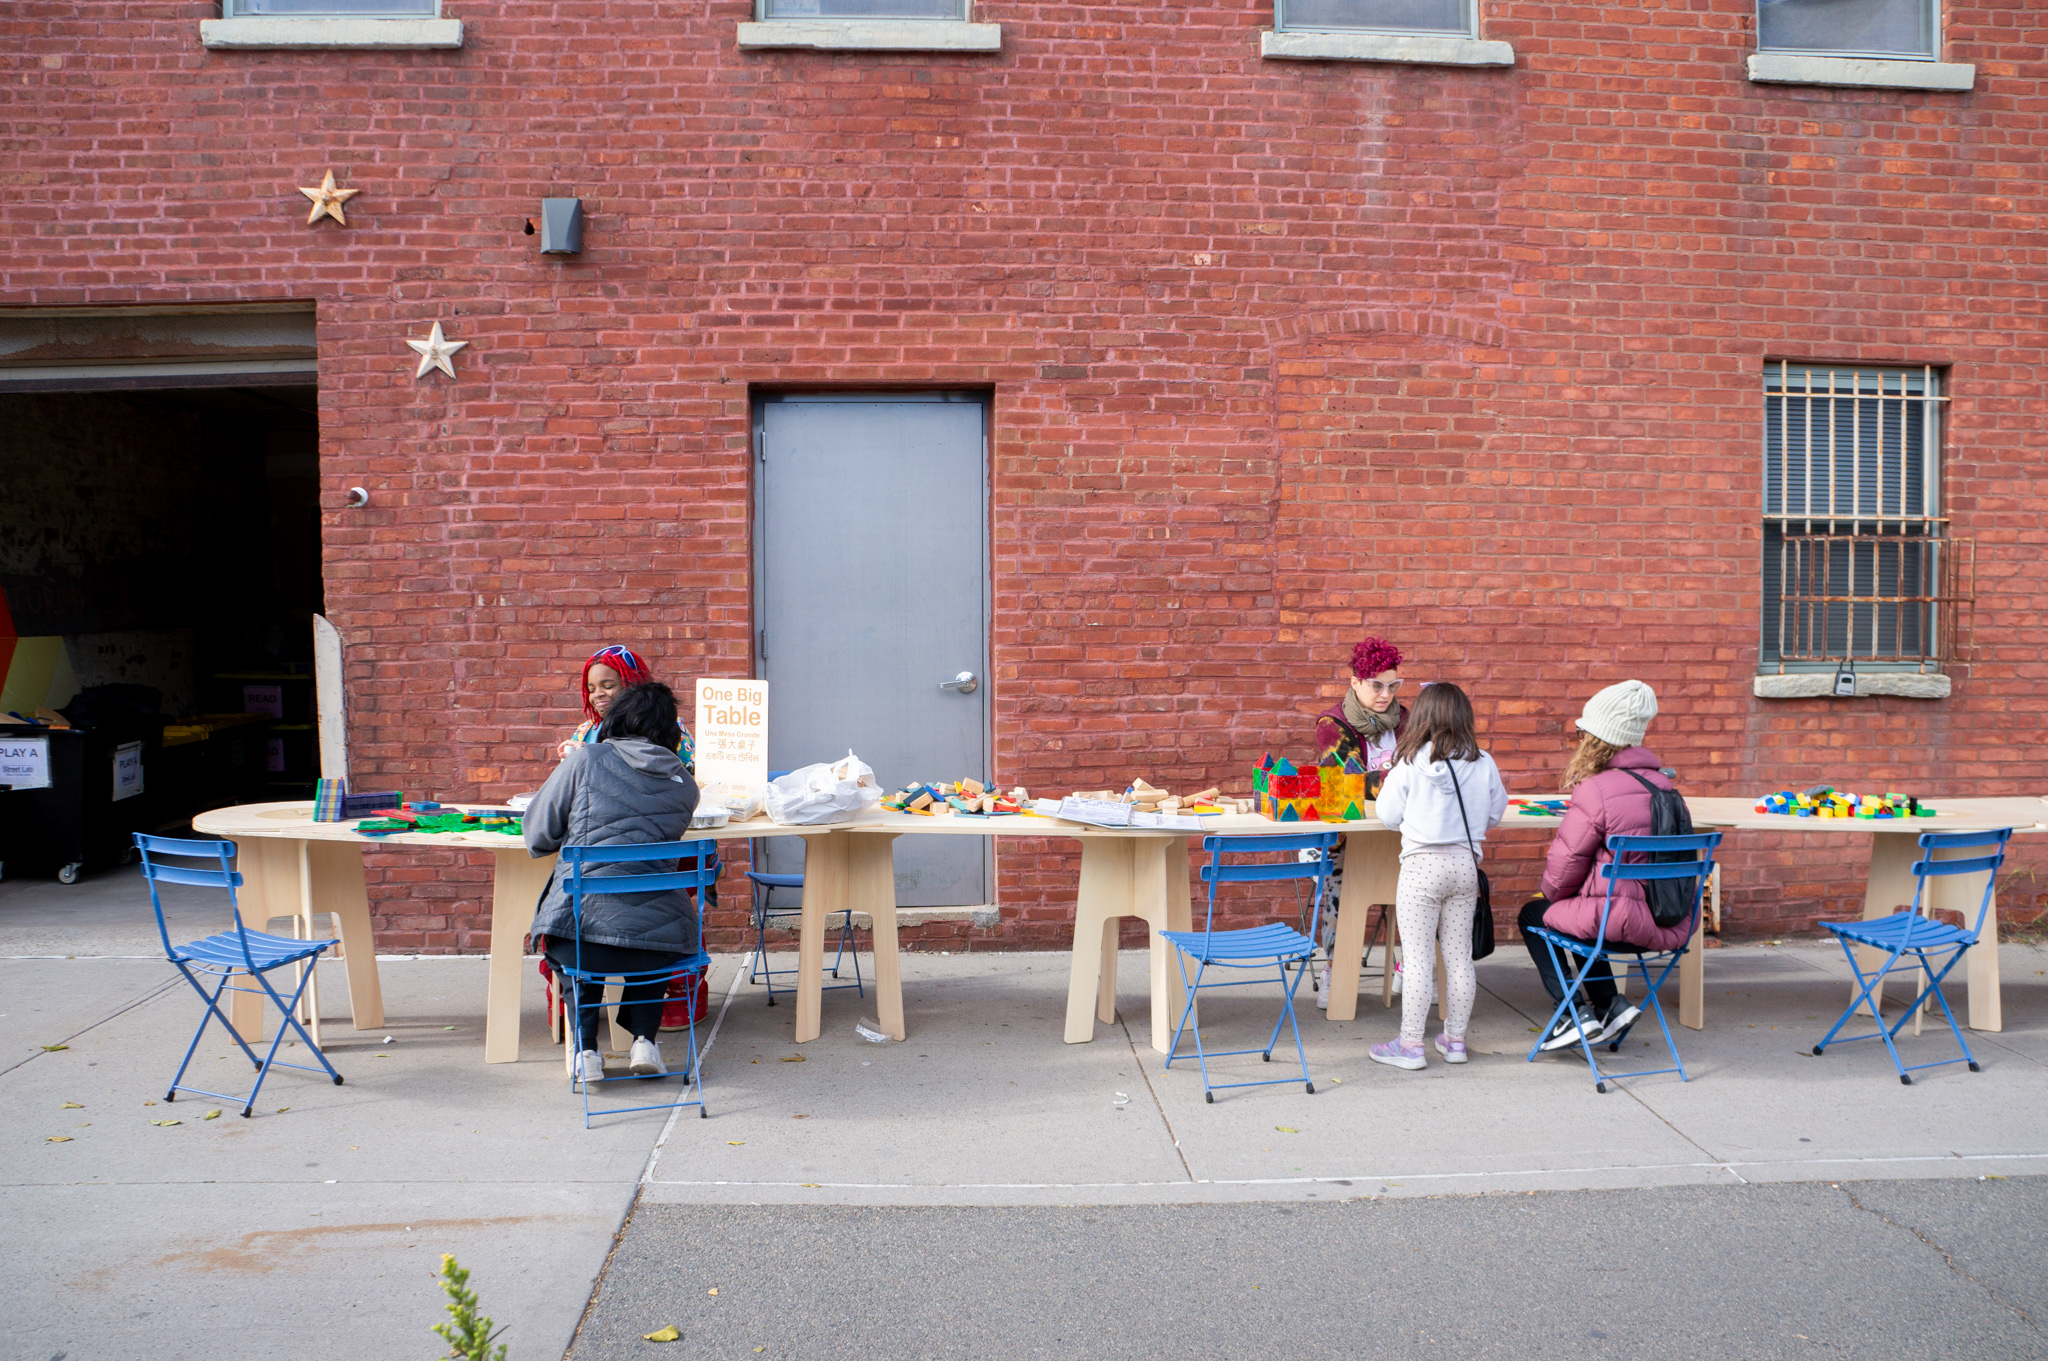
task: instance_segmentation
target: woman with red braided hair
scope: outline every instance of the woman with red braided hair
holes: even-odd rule
[[[1350,684],[1340,703],[1318,714],[1315,737],[1318,764],[1356,759],[1367,768],[1367,798],[1376,798],[1383,778],[1393,764],[1396,747],[1406,727],[1408,709],[1397,700],[1403,682],[1398,672],[1404,656],[1391,642],[1371,635],[1356,644],[1352,651]],[[1343,866],[1343,845],[1336,847],[1325,887],[1327,909],[1334,909],[1340,895]],[[1314,981],[1316,1005],[1327,1009],[1329,996],[1327,964],[1318,969]],[[1325,957],[1334,939],[1337,912],[1325,910]]]
[[[559,746],[559,755],[565,759],[576,745],[597,742],[597,732],[613,700],[626,688],[653,680],[650,669],[634,652],[622,646],[610,645],[598,650],[584,663],[579,687],[585,719],[572,736]],[[682,728],[677,753],[687,770],[694,774],[694,742],[686,727]]]

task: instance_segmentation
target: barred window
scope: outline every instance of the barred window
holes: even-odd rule
[[[1956,609],[1964,594],[1957,579],[1969,546],[1949,539],[1939,493],[1941,374],[1934,369],[1836,367],[1779,361],[1766,367],[1762,659],[1782,669],[1816,667],[1845,660],[1925,666],[1952,656]]]
[[[1783,51],[1901,58],[1932,58],[1936,53],[1937,18],[1934,0],[1758,0],[1757,13],[1758,48],[1763,51]]]
[[[1276,0],[1276,28],[1285,31],[1351,31],[1376,33],[1474,36],[1474,0]]]

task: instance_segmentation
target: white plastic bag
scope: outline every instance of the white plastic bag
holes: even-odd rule
[[[766,792],[766,810],[771,820],[782,826],[817,825],[850,820],[878,805],[882,795],[871,768],[851,752],[840,762],[802,767],[770,782]]]

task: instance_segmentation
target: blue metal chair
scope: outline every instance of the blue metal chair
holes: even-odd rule
[[[1981,936],[2007,842],[2012,829],[1961,833],[1922,833],[1917,841],[1925,856],[1913,864],[1916,886],[1913,904],[1881,919],[1843,923],[1821,922],[1843,946],[1859,988],[1847,1010],[1811,1052],[1819,1057],[1857,1010],[1866,1003],[1879,1028],[1873,1033],[1842,1037],[1841,1043],[1882,1037],[1903,1085],[1912,1085],[1911,1072],[1963,1062],[1974,1073],[1982,1070],[1967,1046],[1940,986],[1948,973]],[[1893,1041],[1899,1029],[1918,1012],[1930,995],[1940,1006],[1962,1053],[1961,1058],[1904,1066]],[[1979,873],[1987,876],[1974,930],[1950,925],[1922,914],[1932,908],[1925,895],[1929,879]],[[1892,972],[1917,973],[1928,982],[1891,1027],[1885,1025],[1875,991]],[[1867,974],[1856,959],[1855,944],[1886,952],[1882,964]],[[1991,853],[1964,858],[1936,860],[1935,851],[1992,847]],[[1948,956],[1936,967],[1929,954]],[[1902,957],[1910,955],[1914,962],[1901,964]]]
[[[1208,891],[1207,922],[1202,931],[1160,933],[1175,947],[1187,999],[1164,1065],[1171,1068],[1183,1033],[1193,1024],[1196,1057],[1201,1070],[1206,1101],[1213,1103],[1215,1090],[1303,1081],[1309,1094],[1314,1092],[1294,1011],[1294,993],[1317,951],[1316,939],[1331,849],[1340,841],[1341,832],[1251,837],[1208,836],[1201,843],[1210,860],[1200,870]],[[1281,1013],[1263,1048],[1212,1052],[1204,1048],[1196,1004],[1200,990],[1255,985],[1268,981],[1262,970],[1275,967],[1283,995]],[[1292,880],[1313,882],[1313,895],[1305,910],[1306,932],[1274,921],[1261,927],[1221,931],[1215,929],[1217,888],[1224,883],[1272,883]],[[1292,1026],[1301,1077],[1227,1083],[1211,1082],[1206,1059],[1257,1053],[1268,1063],[1283,1026]],[[1283,852],[1283,861],[1229,863],[1229,858]],[[1210,970],[1259,971],[1259,977],[1207,979]],[[1305,849],[1319,850],[1318,858],[1305,863],[1296,858]],[[1197,966],[1192,980],[1187,973],[1190,960]]]
[[[563,995],[575,998],[578,1012],[620,1005],[603,999],[604,984],[615,979],[624,987],[661,983],[709,968],[710,956],[701,948],[661,968],[625,973],[583,968],[581,915],[584,898],[693,889],[701,892],[715,882],[719,872],[715,841],[692,841],[603,846],[563,846],[559,852],[574,925],[573,964],[558,969],[567,984]],[[703,1097],[697,1018],[693,1010],[688,1025],[688,1070],[682,1075],[695,1098],[656,1104],[603,1108],[592,1112],[589,1081],[579,1081],[587,1130],[594,1115],[699,1107],[700,1118],[709,1118]],[[591,867],[646,864],[665,861],[677,868],[647,872],[588,874]],[[630,1074],[600,1079],[605,1083],[659,1081],[679,1075],[673,1073],[644,1075]],[[571,1056],[580,1048],[574,1037],[580,1028],[571,1020],[564,1020]]]
[[[315,960],[335,942],[282,937],[248,929],[241,918],[235,891],[244,880],[231,864],[237,850],[231,841],[173,839],[136,832],[135,839],[165,954],[206,1004],[206,1011],[164,1099],[172,1103],[180,1091],[243,1103],[242,1116],[247,1119],[271,1069],[280,1067],[327,1074],[337,1086],[344,1082],[297,1018],[297,1007],[313,975]],[[234,925],[232,930],[174,947],[170,942],[158,885],[164,883],[226,889]],[[185,1085],[182,1081],[208,1025],[217,1019],[256,1069],[256,1081],[246,1098]],[[259,1058],[218,1005],[224,993],[259,991],[277,1007],[283,1022],[264,1056]],[[288,1031],[296,1032],[320,1066],[281,1062],[276,1055]],[[265,976],[277,968],[305,964],[288,1000]],[[162,863],[164,857],[213,863],[202,869]],[[201,978],[219,979],[210,993]],[[257,986],[235,983],[236,979],[252,980]]]
[[[1606,843],[1615,860],[1600,869],[1608,887],[1595,940],[1590,943],[1541,926],[1532,932],[1546,943],[1555,977],[1568,977],[1560,951],[1584,961],[1563,988],[1564,996],[1539,1032],[1548,1035],[1580,992],[1581,985],[1598,961],[1624,956],[1629,959],[1622,982],[1639,976],[1645,985],[1647,1004],[1657,1019],[1674,1067],[1604,1074],[1594,1056],[1595,1045],[1582,1032],[1577,1043],[1592,1072],[1597,1092],[1605,1094],[1609,1081],[1675,1072],[1687,1082],[1658,993],[1689,947],[1685,944],[1663,952],[1607,943],[1606,934],[1619,882],[1695,879],[1686,934],[1688,943],[1697,926],[1703,893],[1713,869],[1713,856],[1723,836],[1719,832],[1677,836],[1610,836]],[[1621,1032],[1599,1042],[1615,1053],[1631,1027],[1624,1027]],[[1533,1063],[1541,1052],[1541,1037],[1527,1057]],[[1676,861],[1667,857],[1687,852],[1698,853]]]
[[[775,1006],[776,989],[772,979],[778,976],[792,976],[800,972],[798,968],[774,969],[769,965],[765,942],[765,931],[778,920],[801,916],[801,905],[776,907],[773,902],[773,893],[776,888],[803,890],[804,874],[778,873],[751,869],[746,872],[752,892],[752,924],[756,932],[757,946],[749,965],[748,981],[750,985],[766,980],[768,992],[767,1006]],[[830,969],[831,976],[836,979],[845,956],[853,947],[852,908],[843,910],[839,945]],[[822,991],[841,990],[851,985],[864,999],[864,988],[857,951],[853,951],[854,982],[826,985]],[[762,838],[749,840],[750,864],[758,866],[766,861]],[[770,771],[770,780],[785,775],[788,771]]]

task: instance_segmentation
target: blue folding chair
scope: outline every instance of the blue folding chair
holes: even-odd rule
[[[1206,1059],[1257,1053],[1268,1063],[1283,1026],[1291,1026],[1305,1090],[1314,1092],[1294,1011],[1294,993],[1317,951],[1316,940],[1330,853],[1342,837],[1335,832],[1253,837],[1205,836],[1201,847],[1211,857],[1200,873],[1209,893],[1205,930],[1161,933],[1175,948],[1187,999],[1164,1065],[1171,1068],[1182,1036],[1193,1020],[1195,1054],[1202,1073],[1205,1100],[1213,1104],[1215,1090],[1290,1083],[1295,1077],[1231,1083],[1212,1083]],[[1206,1051],[1196,1006],[1200,990],[1256,985],[1268,981],[1262,970],[1275,967],[1284,994],[1280,1016],[1263,1048],[1232,1051]],[[1222,931],[1215,930],[1217,888],[1222,883],[1269,883],[1311,880],[1314,894],[1304,912],[1307,932],[1276,922],[1259,927]],[[1260,971],[1261,976],[1207,981],[1209,970]],[[1227,857],[1285,853],[1283,861],[1229,863]],[[1309,848],[1321,853],[1304,864],[1296,856]],[[1190,960],[1197,966],[1192,980],[1187,974]]]
[[[1916,886],[1913,905],[1877,920],[1820,923],[1842,944],[1858,983],[1858,991],[1848,1008],[1812,1052],[1819,1057],[1861,1005],[1867,1005],[1879,1029],[1872,1033],[1842,1037],[1841,1043],[1882,1037],[1903,1085],[1912,1085],[1911,1072],[1963,1062],[1974,1073],[1982,1070],[1967,1046],[1940,986],[1948,973],[1981,936],[2007,841],[2013,833],[2010,828],[1981,832],[1921,834],[1917,841],[1925,856],[1913,864]],[[1940,1006],[1963,1055],[1961,1058],[1904,1066],[1893,1041],[1899,1029],[1918,1012],[1930,995]],[[1950,925],[1922,914],[1932,909],[1926,894],[1929,879],[1979,873],[1987,876],[1974,930]],[[1877,990],[1892,972],[1917,973],[1928,982],[1891,1027],[1884,1025]],[[1883,964],[1866,974],[1855,956],[1856,944],[1887,952]],[[1995,847],[1989,854],[1946,860],[1934,859],[1935,851]],[[1929,954],[1948,954],[1937,969]],[[1909,954],[1913,963],[1899,962]]]
[[[657,969],[628,972],[585,969],[582,959],[581,916],[584,898],[695,889],[701,894],[714,883],[719,873],[715,841],[707,840],[603,846],[563,846],[560,851],[574,928],[572,965],[557,968],[567,984],[564,995],[575,999],[577,1013],[622,1004],[603,1000],[606,982],[616,980],[623,988],[670,981],[708,969],[711,957],[700,947],[697,952]],[[701,1118],[709,1118],[704,1102],[696,1016],[693,1008],[688,1023],[688,1070],[682,1075],[694,1099],[637,1106],[590,1108],[590,1081],[579,1081],[587,1130],[594,1116],[698,1106]],[[676,868],[646,872],[592,874],[585,871],[597,866],[638,865],[665,861]],[[673,1074],[628,1074],[600,1079],[603,1083],[657,1081],[678,1076]],[[579,1017],[573,1015],[565,1027],[572,1062],[578,1049]]]
[[[1596,1092],[1605,1094],[1609,1081],[1675,1072],[1687,1081],[1658,993],[1689,947],[1689,942],[1697,926],[1704,889],[1713,870],[1713,855],[1723,836],[1717,832],[1679,836],[1610,836],[1605,843],[1615,859],[1599,871],[1608,885],[1595,941],[1590,943],[1543,926],[1532,932],[1546,943],[1555,978],[1567,978],[1561,951],[1584,961],[1563,989],[1564,996],[1539,1032],[1548,1036],[1580,993],[1581,984],[1598,962],[1625,955],[1629,960],[1621,982],[1640,976],[1645,986],[1647,1003],[1656,1016],[1674,1067],[1604,1074],[1594,1055],[1595,1044],[1582,1032],[1577,1042],[1595,1080]],[[1691,909],[1686,921],[1686,944],[1663,952],[1607,942],[1606,934],[1619,883],[1694,878]],[[1616,1053],[1632,1025],[1599,1042]],[[1527,1057],[1533,1063],[1543,1050],[1541,1037]],[[1687,852],[1698,853],[1682,859],[1667,858]]]
[[[248,1118],[262,1086],[273,1067],[325,1073],[338,1086],[344,1081],[297,1019],[298,1005],[313,975],[315,959],[334,943],[330,940],[302,940],[249,930],[240,916],[235,890],[243,884],[243,876],[231,866],[237,848],[229,841],[180,840],[140,833],[134,835],[165,954],[206,1004],[206,1011],[164,1099],[172,1103],[180,1091],[243,1103],[242,1116]],[[174,947],[170,942],[158,885],[163,883],[226,889],[234,925],[232,930]],[[217,1019],[256,1069],[256,1081],[246,1098],[185,1085],[182,1081],[209,1023]],[[259,992],[276,1005],[283,1020],[266,1054],[259,1058],[219,1005],[225,992]],[[288,1031],[296,1032],[320,1066],[281,1062],[276,1055]],[[267,974],[277,968],[304,964],[289,1000],[270,984]],[[213,863],[201,869],[162,863],[164,857]],[[210,993],[201,978],[219,979]],[[235,983],[236,979],[252,980],[257,986]]]
[[[745,875],[750,881],[753,903],[753,924],[757,938],[757,947],[750,961],[748,979],[750,985],[766,980],[768,992],[767,1006],[775,1006],[776,989],[772,979],[778,976],[794,976],[799,968],[774,969],[769,965],[765,942],[765,931],[780,920],[801,916],[801,905],[776,907],[773,902],[773,893],[776,888],[802,890],[805,877],[800,873],[777,873],[749,868]],[[830,971],[832,978],[838,978],[842,961],[853,946],[852,909],[843,910],[839,944]],[[860,997],[864,998],[864,986],[860,970],[858,951],[853,951],[854,982],[828,985],[821,990],[828,991],[854,987]],[[749,841],[750,864],[759,865],[765,862],[762,839],[756,838]],[[770,780],[785,775],[788,771],[770,771]]]

